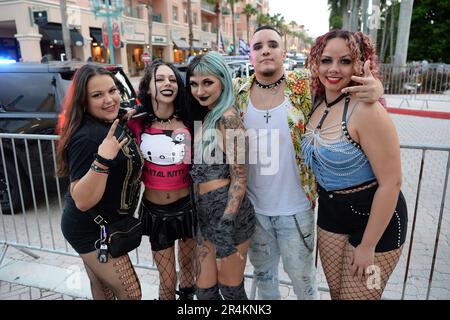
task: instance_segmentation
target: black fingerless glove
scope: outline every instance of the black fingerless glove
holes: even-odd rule
[[[228,214],[224,214],[221,218],[217,226],[216,231],[216,242],[215,240],[216,248],[216,258],[223,258],[231,255],[236,252],[237,252],[237,248],[235,247],[233,239],[233,235],[235,227],[235,217]]]

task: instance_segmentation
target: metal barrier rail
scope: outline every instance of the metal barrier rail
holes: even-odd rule
[[[28,249],[74,256],[78,255],[70,247],[58,230],[61,216],[63,210],[60,178],[55,177],[56,167],[55,142],[59,137],[52,135],[0,134],[0,197],[2,201],[0,208],[1,227],[0,232],[0,244],[6,245],[0,253],[0,264],[5,256],[8,246],[12,246],[34,257],[39,257]],[[443,188],[440,197],[440,209],[435,220],[436,230],[429,271],[426,298],[429,299],[434,277],[436,273],[436,265],[440,251],[448,248],[439,246],[441,236],[447,234],[449,230],[443,230],[444,210],[448,220],[449,209],[445,210],[445,200],[449,195],[447,191],[450,166],[450,146],[414,145],[404,145],[401,146],[402,153],[410,151],[420,152],[418,168],[418,175],[409,177],[410,181],[417,179],[414,208],[409,211],[410,220],[408,249],[404,248],[403,257],[406,261],[404,271],[400,299],[404,299],[407,286],[409,285],[414,246],[422,244],[414,242],[417,230],[418,212],[421,204],[422,186],[425,178],[424,171],[427,156],[437,152],[441,155],[446,155],[446,163],[442,173],[443,180]],[[130,254],[135,266],[155,270],[153,263],[140,262],[139,251],[144,250],[150,253],[148,243],[145,249],[143,245]],[[55,187],[53,192],[48,190],[50,183]],[[290,281],[281,280],[280,283],[290,285]],[[444,270],[443,274],[450,275],[450,270]],[[253,278],[253,275],[245,273],[246,278]],[[320,287],[319,290],[327,291],[327,287]],[[33,163],[31,159],[37,159],[38,163]],[[399,263],[396,269],[402,269]],[[15,198],[16,208],[12,203]],[[9,200],[9,207],[4,203]],[[450,278],[443,280],[450,283]],[[255,295],[254,286],[251,294]],[[439,195],[433,195],[434,200]],[[444,162],[441,158],[440,166]]]
[[[390,64],[379,64],[379,72],[380,78],[384,85],[385,90],[385,94],[396,95],[401,95],[402,101],[406,101],[407,104],[413,100],[421,101],[429,109],[428,102],[450,102],[450,65],[442,64],[428,64],[424,65],[415,63],[404,66],[398,66]]]

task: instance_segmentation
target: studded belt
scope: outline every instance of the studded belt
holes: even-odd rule
[[[378,184],[377,181],[374,181],[370,183],[362,186],[351,189],[342,190],[332,191],[332,193],[337,194],[350,194],[355,193],[360,191],[365,190],[377,185]]]

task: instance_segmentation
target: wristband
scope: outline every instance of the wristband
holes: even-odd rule
[[[109,174],[109,169],[105,169],[101,168],[97,165],[94,163],[93,162],[90,168],[91,169],[96,172],[104,174]]]
[[[104,158],[97,153],[95,153],[94,156],[94,160],[101,164],[102,165],[108,167],[108,168],[112,166],[114,162],[114,159],[108,159]]]

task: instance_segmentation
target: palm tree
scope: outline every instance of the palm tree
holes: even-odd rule
[[[71,44],[70,33],[66,23],[64,23],[68,20],[67,15],[66,4],[66,0],[62,0],[60,8],[61,18],[62,24],[61,22],[62,30],[63,42],[64,44],[66,57],[68,61],[72,60]]]
[[[395,50],[394,64],[400,66],[406,65],[409,39],[410,29],[413,7],[414,0],[402,0],[400,7],[400,12],[398,24],[397,38]]]
[[[188,26],[189,32],[188,36],[189,48],[189,55],[190,57],[193,53],[193,32],[192,13],[191,0],[187,0],[187,12]]]
[[[219,44],[220,40],[219,41],[220,36],[221,18],[221,12],[222,0],[204,0],[207,2],[205,3],[211,4],[215,6],[215,10],[214,11],[216,14],[216,30],[217,34],[216,37],[216,41],[217,45]]]
[[[251,16],[255,15],[258,13],[257,9],[252,6],[251,4],[246,4],[246,5],[241,13],[246,15],[247,29],[247,43],[249,43],[249,41],[250,25],[249,24]]]
[[[257,26],[259,27],[263,25],[266,25],[270,23],[270,16],[271,15],[267,14],[258,13],[256,18]]]
[[[232,20],[233,46],[234,51],[233,49],[232,55],[236,55],[237,50],[236,41],[236,33],[234,20],[235,14],[235,9],[234,5],[237,3],[243,1],[241,0],[226,0],[227,2],[230,6]]]
[[[147,3],[147,11],[148,29],[148,33],[149,33],[147,53],[148,53],[151,58],[152,56],[152,31],[153,15],[152,4],[152,0],[148,0]]]

